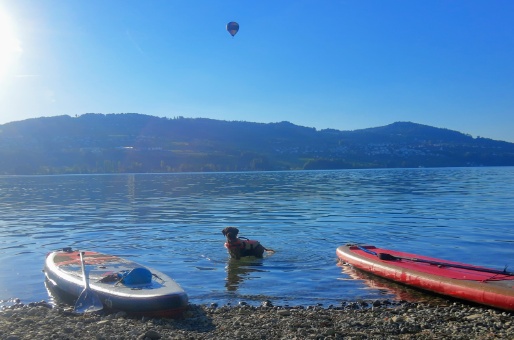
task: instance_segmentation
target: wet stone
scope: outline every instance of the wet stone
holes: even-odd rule
[[[236,306],[220,306],[213,304],[207,306],[191,304],[181,319],[174,319],[139,317],[132,317],[124,313],[79,315],[68,312],[66,308],[49,308],[44,304],[37,303],[0,310],[0,339],[20,340],[31,339],[168,339],[410,339],[414,340],[435,339],[514,339],[514,318],[513,313],[462,304],[448,304],[448,306],[436,306],[386,301],[368,301],[346,302],[340,305],[326,308],[319,306],[275,306],[269,301],[264,301],[258,306],[243,304]]]

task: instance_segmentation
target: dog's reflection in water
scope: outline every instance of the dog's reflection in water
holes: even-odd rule
[[[249,279],[252,273],[259,272],[266,272],[261,268],[263,265],[263,260],[258,258],[252,257],[247,257],[241,260],[237,260],[230,258],[228,261],[226,269],[227,271],[227,278],[225,286],[228,291],[236,291],[241,283],[247,279]]]

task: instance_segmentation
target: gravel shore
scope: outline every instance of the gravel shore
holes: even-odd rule
[[[450,302],[444,306],[436,306],[420,303],[377,301],[347,303],[339,307],[276,307],[267,302],[258,307],[242,304],[238,306],[220,306],[190,305],[182,319],[133,318],[122,312],[107,314],[103,313],[80,315],[73,314],[69,308],[53,307],[44,301],[37,303],[13,305],[0,311],[0,339],[10,340],[29,339],[220,339],[423,339],[514,339],[514,314],[491,309]]]

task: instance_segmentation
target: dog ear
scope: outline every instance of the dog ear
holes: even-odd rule
[[[230,227],[227,227],[223,229],[222,232],[222,233],[225,237],[228,232],[228,228]]]

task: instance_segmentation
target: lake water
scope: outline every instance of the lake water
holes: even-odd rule
[[[0,301],[18,297],[24,302],[51,300],[44,286],[43,262],[48,252],[65,247],[110,253],[131,259],[169,274],[186,290],[193,304],[235,304],[242,300],[255,305],[266,299],[278,305],[334,305],[358,299],[402,298],[412,293],[337,265],[335,250],[339,246],[352,241],[501,269],[506,265],[514,266],[514,167],[493,168],[452,168],[230,173],[86,175],[52,176],[0,176]],[[225,226],[238,226],[241,235],[259,241],[277,252],[260,260],[229,261],[221,231]]]

